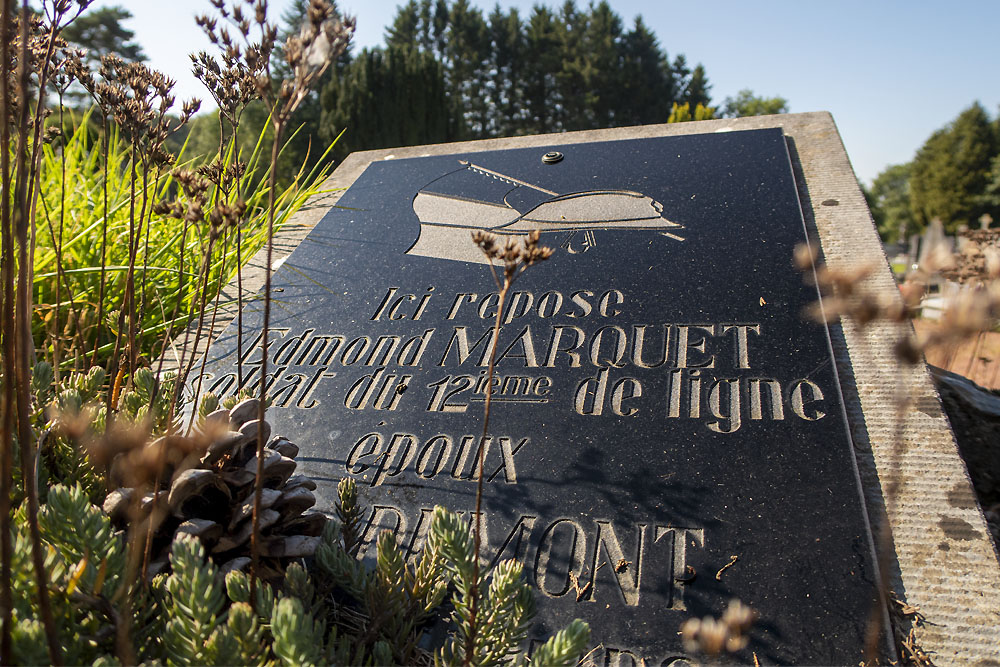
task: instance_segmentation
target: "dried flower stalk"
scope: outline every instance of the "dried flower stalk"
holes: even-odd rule
[[[196,57],[194,64],[203,66],[202,73],[211,88],[231,74],[238,79],[240,97],[249,94],[245,87],[247,74],[255,76],[256,92],[270,109],[270,121],[273,131],[268,193],[268,221],[263,320],[261,341],[262,357],[260,378],[266,377],[268,355],[271,295],[271,282],[277,159],[282,137],[291,116],[330,64],[345,51],[353,34],[355,25],[353,18],[339,19],[329,0],[310,0],[306,19],[297,35],[286,40],[284,53],[291,75],[287,78],[275,81],[272,76],[271,57],[278,37],[278,27],[268,19],[268,4],[266,0],[234,0],[228,4],[223,0],[211,0],[212,5],[227,24],[221,27],[215,19],[200,16],[198,21],[212,42],[223,51],[223,59],[229,73],[222,68],[213,69],[212,60]],[[252,518],[253,526],[251,542],[252,567],[251,600],[255,600],[259,565],[263,451],[265,442],[261,431],[257,439],[257,465]],[[258,420],[264,421],[267,385],[260,381]],[[232,113],[243,98],[236,98],[224,113]],[[239,32],[234,38],[229,31],[230,26]]]
[[[493,379],[500,328],[508,292],[516,279],[530,267],[551,257],[553,249],[539,245],[540,231],[534,230],[525,237],[510,237],[501,245],[496,234],[480,230],[472,231],[472,239],[485,255],[495,284],[498,290],[498,306],[492,334],[486,384],[483,427],[480,443],[484,441],[488,434],[493,390]],[[481,508],[483,489],[485,447],[480,445],[477,457],[477,483],[474,531],[473,567],[469,626],[470,630],[466,638],[464,665],[472,665],[479,626],[478,612],[480,569],[479,557],[481,548],[482,515]],[[502,274],[498,274],[494,262],[503,266]]]

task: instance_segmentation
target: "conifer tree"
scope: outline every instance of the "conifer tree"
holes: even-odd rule
[[[526,34],[526,57],[524,71],[524,103],[526,115],[524,129],[527,134],[552,132],[560,129],[557,124],[556,109],[562,101],[558,95],[556,85],[556,74],[561,64],[560,40],[556,30],[556,21],[551,11],[540,5],[536,5],[533,9],[527,25]]]
[[[69,43],[83,47],[86,51],[85,60],[93,70],[99,62],[102,56],[114,54],[130,62],[142,62],[146,60],[146,56],[139,44],[134,41],[135,32],[124,27],[123,22],[133,17],[132,13],[122,6],[115,5],[97,8],[84,13],[63,30],[62,35]]]
[[[587,110],[583,118],[577,120],[585,129],[617,126],[617,110],[622,101],[623,26],[620,18],[605,0],[591,8],[584,33],[585,74],[584,78],[587,90],[586,104]]]
[[[468,0],[456,0],[450,9],[445,55],[445,71],[448,88],[460,105],[470,136],[474,138],[484,138],[489,136],[489,100],[485,94],[487,80],[486,65],[489,49],[486,24],[481,11],[471,6]]]
[[[652,33],[639,17],[629,30],[607,0],[578,7],[574,0],[565,0],[557,11],[539,3],[524,20],[515,9],[503,10],[498,4],[487,17],[468,0],[409,0],[400,6],[385,36],[386,50],[384,56],[367,55],[368,62],[330,89],[322,110],[325,136],[332,136],[342,128],[328,126],[334,119],[345,122],[356,117],[362,106],[371,112],[356,120],[357,127],[347,126],[346,143],[360,149],[386,145],[386,138],[401,133],[374,127],[381,117],[408,126],[403,135],[421,126],[420,136],[444,136],[420,122],[380,113],[380,107],[404,113],[406,108],[394,106],[399,94],[381,85],[389,63],[400,63],[402,56],[387,57],[394,49],[433,58],[440,64],[445,98],[450,106],[446,110],[436,109],[439,118],[446,118],[449,138],[480,138],[665,122],[674,103],[687,103],[691,114],[708,114],[710,84],[701,64],[691,70],[681,54],[671,63]],[[351,81],[361,81],[362,70],[375,77],[371,91],[353,91]],[[416,109],[435,108],[427,93],[417,91]],[[431,76],[425,62],[419,76]],[[406,91],[413,88],[405,82],[399,83]]]
[[[662,122],[669,116],[671,101],[675,99],[674,77],[669,62],[659,47],[656,37],[645,25],[641,18],[637,16],[633,28],[625,36],[622,43],[623,54],[620,81],[621,90],[616,118],[618,126],[637,125]]]
[[[994,220],[1000,220],[1000,152],[991,160],[991,169],[987,177],[987,182],[981,197],[981,202],[987,213],[991,215]]]
[[[348,129],[335,148],[335,156],[342,157],[351,151],[395,146],[452,141],[457,137],[457,124],[445,89],[442,67],[432,55],[410,48],[393,46],[387,49],[364,50],[324,87],[321,96],[323,110],[321,120],[322,136],[325,141],[331,141],[344,128]]]
[[[710,100],[709,91],[712,87],[709,83],[703,66],[699,63],[691,73],[690,77],[686,79],[681,97],[681,101],[688,103],[693,108],[700,106],[708,107]]]
[[[433,50],[436,42],[434,34],[434,24],[432,11],[431,0],[421,0],[418,13],[419,21],[419,26],[418,39],[421,51],[428,52]]]
[[[921,229],[934,218],[940,218],[948,232],[954,232],[962,224],[974,227],[979,217],[989,211],[983,196],[989,180],[992,159],[997,153],[997,137],[989,118],[982,106],[977,102],[963,112],[948,126],[933,133],[917,153],[912,163],[910,181],[910,203],[915,222]]]
[[[578,11],[573,0],[566,0],[557,16],[553,26],[558,40],[557,48],[560,55],[560,66],[555,72],[555,78],[559,103],[555,109],[554,125],[559,130],[589,129],[590,125],[586,120],[589,99],[588,80],[590,75],[586,42],[587,16]]]
[[[524,41],[519,13],[515,7],[504,13],[498,5],[489,16],[489,33],[491,44],[489,70],[491,78],[490,93],[494,107],[494,124],[492,128],[497,136],[510,136],[518,133],[519,124],[523,119],[521,108],[522,84],[520,77],[524,60]]]
[[[391,27],[387,28],[384,41],[387,48],[400,47],[416,47],[419,42],[419,27],[420,21],[419,8],[416,0],[410,0],[405,4],[399,6]]]

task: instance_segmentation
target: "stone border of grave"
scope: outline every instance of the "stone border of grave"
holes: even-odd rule
[[[199,360],[213,342],[238,315],[238,282],[235,275],[223,288],[215,300],[207,305],[204,327],[196,350],[194,344],[198,327],[197,318],[171,341],[163,356],[161,373],[174,372],[179,369],[181,357],[188,360],[193,349]],[[272,258],[272,265],[277,269],[339,199],[346,187],[334,185],[335,179],[332,174],[320,188],[320,192],[310,198],[274,235]],[[262,290],[265,282],[264,270],[267,264],[266,245],[247,261],[242,272],[242,281],[244,305]],[[214,326],[212,326],[212,311],[218,305]],[[158,368],[159,359],[152,367]],[[187,354],[181,354],[187,345]]]
[[[855,321],[847,318],[829,328],[870,523],[876,529],[887,519],[891,528],[888,579],[899,600],[917,608],[926,620],[916,633],[916,641],[937,665],[1000,664],[1000,575],[997,555],[931,378],[923,363],[908,369],[896,363],[893,347],[900,333],[896,325],[880,321],[861,329]],[[610,129],[369,151],[351,154],[324,183],[325,192],[314,197],[275,236],[273,266],[278,267],[368,165],[379,160],[539,146],[781,127],[788,139],[802,209],[810,236],[819,239],[823,260],[833,268],[881,265],[859,287],[890,301],[901,299],[871,217],[831,115],[825,112],[808,113]],[[199,354],[236,316],[236,280],[222,290],[215,329],[204,333]],[[250,260],[243,276],[244,295],[254,295],[263,287],[266,256],[263,249]],[[902,421],[898,418],[897,399],[900,387],[908,387],[913,403]],[[164,368],[175,365],[186,335],[179,335],[168,353]],[[886,492],[895,483],[900,489],[887,517]],[[186,340],[193,344],[195,322]]]

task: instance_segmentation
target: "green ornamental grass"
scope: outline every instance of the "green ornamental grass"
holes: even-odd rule
[[[36,307],[32,328],[39,357],[55,361],[55,342],[59,340],[61,369],[85,369],[94,363],[104,366],[113,352],[129,263],[131,175],[130,147],[113,129],[108,142],[107,210],[104,206],[104,171],[99,141],[94,138],[87,114],[74,126],[62,145],[54,141],[43,148],[40,175],[40,192],[36,213],[33,288]],[[188,321],[198,315],[199,270],[208,242],[208,228],[151,212],[155,203],[186,199],[169,168],[148,179],[146,187],[136,183],[136,211],[146,210],[143,228],[148,224],[148,246],[143,232],[136,259],[135,281],[141,317],[137,344],[142,356],[154,361],[165,333],[181,331]],[[247,213],[241,225],[240,254],[244,262],[266,243],[269,161],[262,131],[251,156],[240,156],[248,165],[237,186],[247,204]],[[303,166],[275,196],[275,228],[279,228],[319,189],[329,174],[330,162],[321,158],[309,172]],[[224,286],[237,271],[237,248],[234,238],[215,246],[209,267],[210,302],[221,273]],[[196,168],[205,156],[187,156],[183,150],[177,162],[184,168]],[[220,194],[212,184],[207,201],[214,202]],[[102,276],[105,283],[103,307],[99,304]],[[102,271],[102,237],[107,238]],[[97,322],[98,313],[104,313],[103,322]],[[96,346],[96,360],[90,357]]]

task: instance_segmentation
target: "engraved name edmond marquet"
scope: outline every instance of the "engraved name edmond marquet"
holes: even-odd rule
[[[570,232],[563,244],[570,253],[580,252],[572,247],[571,242],[576,233],[584,233],[583,252],[594,245],[593,230],[648,230],[679,241],[685,240],[675,232],[684,226],[663,217],[663,204],[638,192],[623,190],[592,190],[560,194],[460,159],[460,167],[436,179],[419,190],[413,199],[412,207],[420,222],[420,233],[406,254],[484,264],[486,260],[477,247],[468,242],[470,231],[479,229],[505,236],[520,236],[537,229],[543,232]]]

